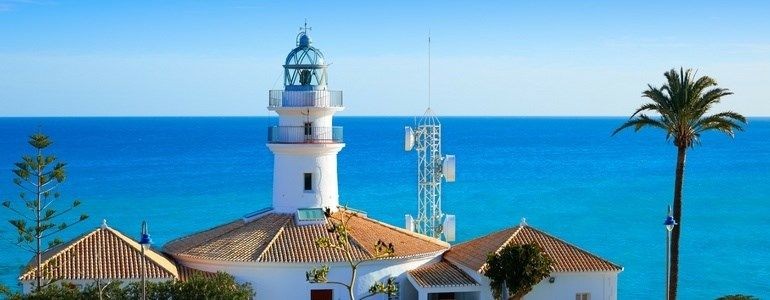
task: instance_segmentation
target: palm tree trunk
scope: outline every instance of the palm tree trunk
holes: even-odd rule
[[[676,300],[678,283],[679,249],[680,235],[682,224],[682,196],[686,155],[687,146],[678,146],[677,161],[675,179],[673,206],[673,216],[678,224],[676,227],[675,225],[672,232],[671,251],[671,263],[669,288],[669,300]]]
[[[36,213],[36,225],[35,229],[36,251],[36,269],[35,273],[36,287],[35,291],[37,293],[41,292],[41,288],[42,279],[41,270],[42,258],[41,241],[42,237],[41,222],[42,198],[41,200],[43,180],[43,170],[42,165],[38,162],[36,178],[37,183],[36,188],[36,205],[35,209]],[[38,148],[37,153],[38,159],[42,157],[42,150]]]

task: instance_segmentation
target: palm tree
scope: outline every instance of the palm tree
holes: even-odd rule
[[[646,127],[658,128],[665,132],[667,140],[673,140],[673,145],[677,147],[677,160],[675,172],[675,177],[673,207],[673,216],[680,224],[673,229],[672,236],[672,243],[669,299],[676,299],[678,276],[679,248],[680,234],[682,226],[682,191],[684,175],[686,151],[690,148],[700,144],[700,137],[703,132],[710,131],[717,131],[733,137],[735,131],[743,131],[742,125],[746,123],[746,119],[743,115],[730,111],[710,114],[709,110],[724,97],[733,94],[728,89],[716,87],[717,83],[713,78],[706,76],[695,79],[695,73],[690,69],[685,70],[680,67],[679,71],[672,69],[664,74],[667,80],[660,89],[648,84],[648,89],[642,93],[642,97],[647,98],[652,101],[641,106],[632,114],[629,120],[616,129],[612,135],[616,134],[624,129],[631,127],[638,131]],[[654,113],[652,117],[646,113]]]

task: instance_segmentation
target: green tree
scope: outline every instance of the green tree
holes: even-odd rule
[[[706,76],[695,78],[695,73],[690,69],[685,70],[681,68],[678,72],[674,69],[664,73],[666,81],[660,88],[649,85],[647,90],[643,91],[642,96],[652,101],[642,105],[631,115],[630,119],[615,130],[613,135],[627,128],[633,127],[637,131],[647,127],[659,129],[665,133],[667,139],[673,141],[673,145],[677,148],[677,156],[673,200],[673,216],[679,224],[672,230],[672,244],[669,299],[676,300],[678,277],[680,235],[683,224],[682,215],[682,193],[684,176],[686,153],[688,149],[700,143],[700,138],[703,133],[709,131],[721,132],[733,138],[735,131],[743,131],[742,125],[746,123],[746,118],[740,114],[732,111],[726,111],[712,114],[710,110],[725,97],[732,94],[728,89],[717,87],[717,82],[710,77]]]
[[[147,299],[156,299],[160,300],[173,299],[177,294],[181,294],[180,287],[180,282],[176,281],[172,281],[154,282],[148,281],[146,288]],[[141,282],[136,282],[124,287],[125,294],[128,299],[142,299],[142,287]],[[254,293],[249,290],[249,295]],[[236,284],[233,280],[233,285]]]
[[[113,300],[132,299],[127,296],[126,290],[122,288],[122,281],[106,281],[99,279],[83,288],[80,294],[81,299],[86,299],[99,300],[108,299]]]
[[[350,281],[346,283],[334,281],[328,281],[329,266],[325,265],[309,270],[306,274],[306,280],[311,283],[328,283],[342,285],[348,290],[350,300],[355,300],[354,290],[357,277],[357,270],[360,264],[367,261],[371,261],[392,256],[395,250],[392,244],[388,244],[379,239],[375,246],[375,250],[374,257],[370,259],[358,260],[354,259],[352,253],[352,247],[348,223],[351,218],[357,215],[355,212],[349,212],[338,214],[340,217],[335,216],[328,208],[325,211],[326,218],[330,221],[329,231],[334,236],[333,240],[325,237],[316,240],[316,245],[321,248],[333,249],[344,253],[351,269],[351,274]],[[368,289],[369,293],[360,299],[363,299],[380,294],[393,295],[398,294],[398,288],[394,279],[390,278],[385,282],[377,282]]]
[[[490,286],[493,292],[495,299],[501,299],[503,292],[503,284],[507,289],[510,295],[509,299],[520,299],[530,291],[537,284],[542,280],[550,275],[552,268],[553,260],[536,244],[525,244],[523,245],[509,245],[503,248],[497,253],[489,253],[487,259],[486,264],[483,270],[483,274],[490,279]]]
[[[5,298],[9,298],[13,295],[14,295],[12,291],[6,285],[2,284],[0,284],[0,296],[2,296]]]
[[[57,189],[66,177],[65,163],[57,161],[56,156],[44,154],[44,150],[53,143],[45,134],[38,133],[29,137],[28,143],[34,148],[35,153],[31,155],[23,155],[21,161],[16,163],[13,172],[15,176],[14,182],[21,190],[19,197],[24,206],[18,208],[8,200],[4,201],[2,205],[17,214],[20,218],[8,220],[17,232],[18,236],[14,244],[35,255],[35,289],[38,293],[46,283],[43,285],[41,265],[42,253],[48,249],[62,243],[61,239],[51,237],[74,224],[84,221],[88,216],[83,214],[73,222],[61,222],[57,224],[57,218],[80,205],[80,200],[74,200],[71,205],[58,212],[52,204],[60,197]],[[48,247],[42,245],[43,241],[48,241]]]
[[[23,295],[25,294],[16,293],[10,294],[7,298],[11,300],[48,300],[52,299],[61,300],[80,300],[85,299],[80,291],[75,285],[67,283],[63,283],[59,284],[50,284],[43,287],[34,293]]]
[[[213,277],[207,277],[197,274],[183,282],[176,282],[172,298],[175,299],[221,299],[244,300],[251,299],[254,295],[253,289],[249,283],[237,283],[232,275],[218,271]],[[162,288],[162,286],[155,286],[155,288]],[[141,288],[139,285],[138,291],[141,292]]]

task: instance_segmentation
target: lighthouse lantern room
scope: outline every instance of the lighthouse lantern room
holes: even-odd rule
[[[269,102],[268,109],[278,114],[278,126],[269,126],[267,146],[274,154],[273,198],[272,203],[275,212],[295,213],[298,209],[313,208],[328,208],[336,212],[339,203],[337,165],[337,155],[344,146],[342,126],[333,126],[333,113],[343,110],[342,91],[332,91],[327,88],[327,66],[322,52],[313,46],[309,33],[310,28],[305,25],[297,36],[296,47],[287,56],[284,66],[284,90],[269,90]]]

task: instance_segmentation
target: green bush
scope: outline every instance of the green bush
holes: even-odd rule
[[[252,299],[254,295],[251,285],[247,283],[238,283],[230,274],[220,272],[210,277],[206,277],[196,274],[184,282],[177,281],[153,282],[147,282],[147,299],[154,300],[185,299],[224,299],[245,300]],[[11,292],[0,286],[0,295],[4,295],[10,300],[41,300],[46,299],[69,300],[99,300],[101,291],[101,299],[118,300],[128,300],[141,299],[142,293],[142,287],[141,282],[136,282],[125,285],[120,281],[104,282],[101,286],[93,283],[80,290],[72,284],[65,283],[48,285],[39,292],[26,295]]]

